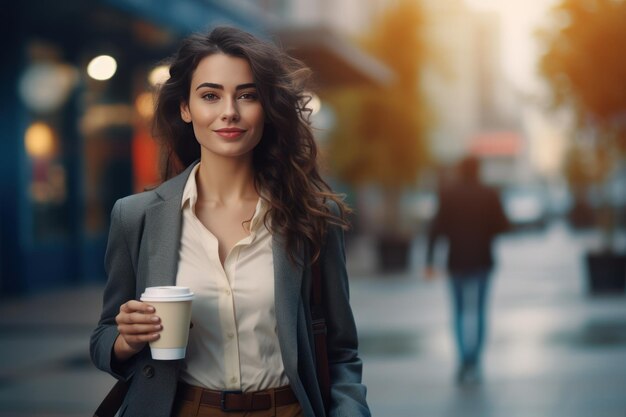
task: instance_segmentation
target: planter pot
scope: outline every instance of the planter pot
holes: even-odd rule
[[[411,238],[403,236],[381,236],[377,243],[377,248],[379,260],[379,267],[382,272],[402,272],[408,270],[410,261]]]
[[[626,254],[622,254],[610,252],[604,252],[600,253],[587,253],[586,260],[588,283],[588,289],[591,294],[624,293],[626,289]]]

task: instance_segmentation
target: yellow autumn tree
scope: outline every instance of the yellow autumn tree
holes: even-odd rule
[[[547,49],[540,62],[540,69],[552,91],[555,105],[570,105],[585,122],[592,122],[602,129],[611,131],[626,127],[626,91],[623,87],[626,74],[626,55],[621,53],[626,40],[626,2],[619,0],[564,0],[553,9],[553,26],[540,32]],[[623,136],[618,141],[622,147],[626,146]]]
[[[426,50],[423,32],[425,16],[418,1],[400,0],[380,16],[369,33],[361,42],[365,50],[388,66],[394,73],[394,80],[390,85],[370,87],[347,91],[343,90],[329,97],[329,101],[337,111],[337,126],[332,135],[329,155],[335,172],[339,179],[355,187],[367,184],[379,185],[386,195],[386,230],[393,231],[399,228],[399,202],[403,189],[416,183],[419,172],[427,159],[425,141],[429,111],[420,87],[421,69],[426,58]]]
[[[572,188],[577,196],[584,194],[590,184],[607,180],[616,162],[622,161],[626,150],[626,90],[624,82],[626,78],[626,55],[621,52],[626,42],[626,0],[563,0],[552,9],[552,25],[538,32],[547,50],[540,60],[540,71],[550,88],[554,106],[570,108],[576,117],[577,127],[587,133],[584,141],[574,141],[566,170]],[[610,247],[615,216],[606,196],[602,199],[604,204],[599,221],[607,236],[605,245]]]
[[[619,0],[562,0],[552,11],[553,25],[539,32],[547,50],[540,60],[540,71],[546,80],[552,93],[553,104],[558,107],[568,107],[575,113],[578,125],[595,131],[596,149],[600,152],[626,152],[626,90],[623,85],[626,74],[626,56],[621,51],[626,41],[626,2]]]

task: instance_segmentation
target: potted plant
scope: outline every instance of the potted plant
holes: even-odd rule
[[[389,85],[337,91],[326,99],[337,112],[337,127],[332,133],[328,152],[333,170],[338,179],[357,190],[362,186],[374,185],[379,187],[384,196],[384,210],[377,229],[377,246],[379,250],[379,265],[385,271],[405,269],[408,265],[410,244],[413,236],[402,221],[401,210],[401,199],[405,190],[416,183],[418,175],[426,160],[425,139],[427,132],[429,111],[420,87],[420,73],[426,54],[422,31],[424,16],[419,3],[405,0],[397,3],[381,15],[367,38],[363,39],[364,48],[394,71],[394,81]]]
[[[588,252],[586,258],[590,293],[617,292],[623,293],[626,286],[626,254],[616,246],[617,213],[625,208],[617,206],[611,197],[611,189],[607,183],[623,169],[626,146],[626,91],[623,87],[626,76],[626,55],[618,53],[626,41],[626,3],[610,0],[563,0],[553,10],[555,25],[539,33],[548,47],[540,62],[540,69],[552,92],[553,104],[570,109],[575,116],[576,124],[576,133],[567,167],[567,174],[575,201],[572,219],[582,221],[577,225],[583,225],[591,212],[584,199],[591,191],[595,191],[597,205],[593,212],[594,224],[600,228],[602,240],[599,250]]]

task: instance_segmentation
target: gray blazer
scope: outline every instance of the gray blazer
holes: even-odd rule
[[[123,364],[116,363],[112,355],[113,346],[118,333],[115,320],[121,304],[131,299],[138,299],[147,286],[174,285],[177,272],[182,218],[181,205],[183,189],[190,171],[190,166],[186,171],[155,189],[118,200],[112,210],[110,231],[105,258],[105,266],[108,279],[104,292],[101,318],[91,337],[90,349],[92,360],[97,367],[119,379],[130,380],[130,387],[119,415],[134,417],[169,417],[175,397],[179,372],[182,361],[152,361],[148,347]],[[295,264],[289,260],[281,236],[273,236],[273,250],[275,277],[275,307],[278,335],[285,371],[306,417],[326,416],[316,378],[314,351],[314,339],[312,335],[309,302],[311,279],[310,268],[300,266],[309,258],[305,252],[299,254],[299,262]],[[322,271],[328,327],[328,351],[331,380],[331,404],[329,416],[340,417],[371,416],[366,401],[366,388],[361,382],[362,364],[357,351],[358,343],[355,325],[349,302],[349,293],[342,230],[337,227],[330,227],[322,252]]]

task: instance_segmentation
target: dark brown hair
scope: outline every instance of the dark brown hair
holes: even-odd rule
[[[345,216],[349,209],[321,177],[317,163],[317,149],[308,118],[311,111],[305,107],[310,98],[305,89],[310,70],[272,44],[261,40],[246,32],[232,27],[217,27],[208,33],[191,35],[183,41],[182,45],[170,62],[170,77],[158,90],[154,122],[154,136],[162,142],[161,176],[164,181],[178,174],[200,157],[200,147],[194,135],[192,126],[181,119],[179,103],[188,102],[192,76],[199,62],[208,55],[219,53],[246,59],[250,66],[266,119],[266,125],[260,142],[253,151],[253,164],[256,188],[266,196],[270,207],[265,218],[265,224],[272,232],[284,236],[291,260],[308,243],[313,260],[319,256],[327,227],[332,224],[344,228],[348,226]],[[338,210],[331,209],[329,203],[337,206]]]

